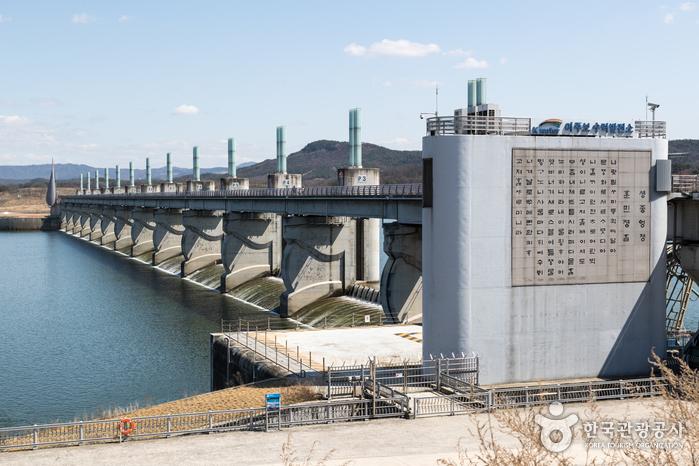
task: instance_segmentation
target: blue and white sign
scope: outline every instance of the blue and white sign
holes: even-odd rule
[[[576,136],[599,137],[632,137],[634,130],[633,125],[627,123],[601,122],[565,122],[555,119],[544,120],[539,126],[531,128],[531,135],[550,136]]]
[[[281,408],[281,395],[282,394],[278,393],[265,394],[266,406],[267,410],[275,410]]]

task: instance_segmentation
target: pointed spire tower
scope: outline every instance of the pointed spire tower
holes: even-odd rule
[[[51,171],[46,197],[46,202],[50,208],[55,205],[57,198],[54,160],[52,159]]]

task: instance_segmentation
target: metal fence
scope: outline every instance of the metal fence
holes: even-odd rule
[[[428,388],[439,389],[441,385],[441,377],[445,374],[456,380],[476,386],[478,382],[479,361],[477,356],[465,357],[445,358],[414,362],[407,361],[400,363],[380,365],[376,364],[372,361],[365,365],[334,367],[327,368],[326,378],[327,388],[326,397],[331,398],[341,396],[356,396],[360,387],[364,386],[365,380],[375,380],[386,387],[397,387],[404,393],[416,388]]]
[[[433,117],[427,119],[427,134],[432,135],[461,134],[488,135],[529,135],[531,128],[531,118],[501,117],[473,115],[466,115],[464,116],[455,116]]]
[[[351,186],[320,186],[296,188],[259,188],[228,190],[184,191],[174,192],[153,192],[147,193],[137,192],[113,194],[107,191],[81,195],[77,195],[81,198],[99,198],[104,195],[116,198],[146,197],[151,198],[171,198],[175,197],[192,198],[277,198],[298,197],[331,198],[361,197],[422,198],[422,183],[404,184],[367,185]],[[76,196],[63,196],[65,202]]]
[[[549,384],[526,387],[499,388],[486,390],[476,387],[466,387],[472,392],[463,392],[451,394],[417,398],[414,401],[413,415],[417,417],[436,415],[446,415],[463,414],[497,409],[523,407],[546,404],[557,401],[563,403],[567,403],[655,396],[662,394],[667,382],[661,378],[635,379],[611,381],[595,381],[575,383]]]
[[[635,121],[635,131],[639,138],[667,138],[667,126],[665,121]]]
[[[690,193],[699,192],[698,185],[699,175],[672,175],[672,192],[683,193]]]
[[[120,419],[58,423],[18,427],[0,428],[0,450],[16,449],[54,445],[120,442],[128,439],[169,437],[174,435],[219,432],[239,430],[265,430],[287,428],[300,425],[319,424],[392,417],[407,417],[407,405],[405,397],[384,398],[373,400],[361,399],[321,402],[306,405],[284,406],[277,409],[258,408],[215,411],[130,418],[134,429],[126,436],[122,431],[125,425]]]

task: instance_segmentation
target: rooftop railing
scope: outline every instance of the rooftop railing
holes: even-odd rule
[[[639,138],[667,138],[667,126],[665,121],[635,121],[635,132]]]
[[[699,175],[672,175],[672,192],[679,193],[692,193],[699,192]]]
[[[427,135],[434,135],[457,134],[472,135],[529,135],[531,130],[531,118],[525,118],[484,116],[473,115],[460,116],[433,117],[427,119]]]

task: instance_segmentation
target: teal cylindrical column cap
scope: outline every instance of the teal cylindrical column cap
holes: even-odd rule
[[[135,185],[135,175],[133,166],[133,162],[130,161],[129,164],[129,185],[132,187],[136,186]]]
[[[89,171],[88,171],[86,175],[87,175],[87,189],[88,191],[91,190],[91,175]]]
[[[193,150],[193,175],[194,181],[200,181],[200,173],[199,160],[198,147],[194,145]]]
[[[349,167],[355,167],[354,156],[354,117],[355,113],[354,109],[350,109],[349,112]]]
[[[151,169],[149,158],[146,158],[146,183],[149,187],[152,184]]]
[[[234,138],[228,138],[228,176],[233,177],[237,177],[236,160],[236,146]]]
[[[107,168],[104,169],[105,175],[105,189],[109,189],[110,188],[110,184],[109,182],[110,180],[109,169]]]
[[[116,188],[120,188],[121,186],[121,181],[120,168],[118,164],[115,166],[116,178]]]
[[[97,169],[95,171],[95,189],[98,189],[99,191],[99,173]]]
[[[480,105],[485,104],[487,99],[486,90],[486,78],[478,78],[476,81],[476,105]]]
[[[82,191],[84,188],[83,179],[83,175],[84,174],[80,173],[80,190]]]
[[[355,147],[354,156],[354,166],[361,168],[362,166],[362,152],[361,129],[361,112],[360,108],[355,108],[354,117],[354,135],[353,139]]]
[[[286,173],[286,165],[285,142],[285,127],[280,125],[277,129],[277,163],[278,161],[277,171],[281,173]]]
[[[467,107],[471,107],[475,106],[476,98],[476,87],[475,80],[468,80],[467,87]]]
[[[167,182],[169,183],[173,183],[173,169],[172,165],[171,154],[167,152],[166,157],[167,177]]]

